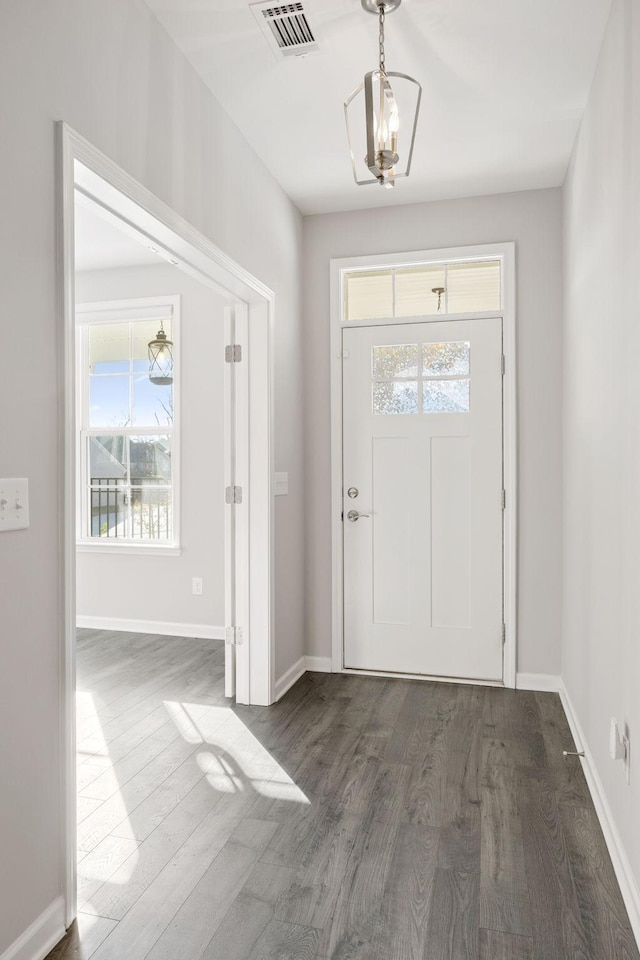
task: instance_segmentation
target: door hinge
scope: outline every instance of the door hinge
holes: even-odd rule
[[[506,625],[503,621],[502,626],[502,644],[504,645],[506,642]]]
[[[238,486],[229,486],[225,488],[225,502],[228,504],[238,504],[242,503],[242,487]]]
[[[239,344],[233,344],[225,346],[225,361],[228,363],[234,363],[241,362],[242,358],[242,346]]]
[[[506,369],[506,359],[505,355],[501,355],[501,371],[503,376],[505,375]]]
[[[241,627],[226,627],[226,637],[225,641],[227,645],[242,645],[243,641],[243,632]]]
[[[506,507],[506,490],[502,488],[501,495],[501,504],[503,511]]]

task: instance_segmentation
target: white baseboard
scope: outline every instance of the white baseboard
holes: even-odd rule
[[[616,825],[607,799],[606,794],[580,723],[564,683],[561,680],[560,697],[578,751],[584,751],[583,768],[590,792],[605,839],[636,941],[640,949],[640,892],[625,850],[624,844]]]
[[[303,656],[297,661],[276,681],[275,692],[275,698],[277,702],[306,672],[305,657]]]
[[[331,672],[331,657],[302,656],[276,681],[275,696],[276,702],[308,671],[317,672]]]
[[[226,636],[225,627],[205,624],[197,624],[100,617],[77,615],[76,620],[76,627],[83,628],[101,630],[156,634],[164,636],[170,636],[219,640],[224,640]]]
[[[0,956],[0,960],[43,960],[65,934],[64,911],[64,897],[58,897]]]
[[[313,672],[324,672],[328,673],[332,672],[332,662],[330,657],[306,656],[305,658],[305,670]]]
[[[560,692],[562,682],[560,676],[545,674],[517,673],[516,678],[516,689],[544,692]]]

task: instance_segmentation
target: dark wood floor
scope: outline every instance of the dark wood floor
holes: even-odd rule
[[[558,696],[480,687],[309,673],[272,708],[237,708],[223,697],[223,648],[222,643],[81,631],[78,644],[79,732],[79,920],[48,960],[392,960],[634,960],[639,956],[579,761],[563,762],[561,750],[574,747]]]

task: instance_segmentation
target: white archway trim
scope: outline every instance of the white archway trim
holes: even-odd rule
[[[235,600],[231,623],[242,628],[242,644],[236,647],[237,685],[237,702],[267,705],[275,700],[274,611],[274,516],[272,490],[273,435],[271,338],[275,305],[273,292],[245,270],[173,210],[62,121],[57,124],[58,286],[60,410],[60,539],[62,558],[60,584],[61,741],[63,758],[61,835],[66,924],[70,925],[76,914],[75,739],[75,556],[76,552],[75,427],[75,335],[74,194],[77,189],[179,262],[183,270],[220,292],[233,305],[235,342],[241,345],[246,362],[238,379],[234,418],[236,433],[235,484],[243,487],[243,504],[237,509],[235,537]]]

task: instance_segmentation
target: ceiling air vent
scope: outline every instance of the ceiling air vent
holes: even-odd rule
[[[303,56],[318,49],[317,39],[308,21],[305,8],[302,2],[275,4],[269,1],[250,4],[253,13],[278,60],[298,56]]]

